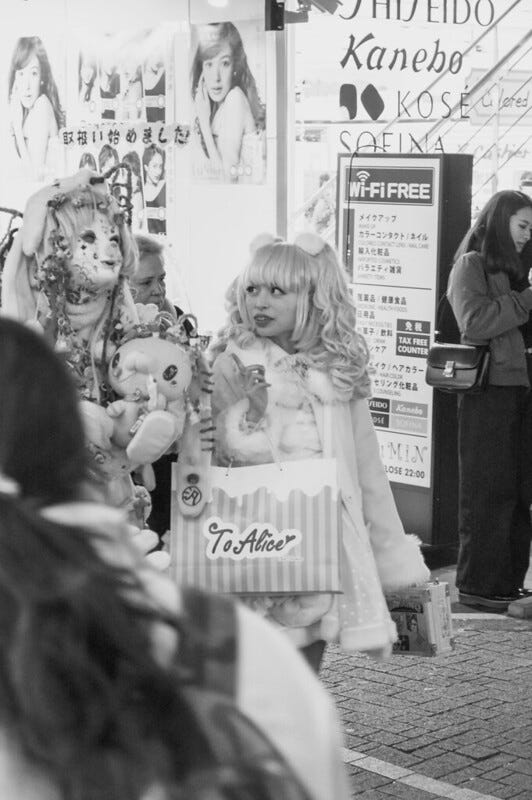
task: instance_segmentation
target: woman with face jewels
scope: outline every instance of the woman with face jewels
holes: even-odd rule
[[[530,322],[532,303],[531,275],[523,265],[521,254],[532,233],[532,199],[524,193],[507,190],[498,192],[487,202],[461,243],[450,275],[447,293],[465,344],[489,344],[491,356],[488,385],[482,393],[460,396],[458,406],[459,489],[459,552],[456,581],[461,603],[504,612],[512,601],[526,595],[523,585],[528,568],[531,536],[530,507],[532,500],[532,328]]]
[[[131,467],[123,451],[106,449],[100,441],[101,415],[109,402],[113,399],[107,377],[107,370],[113,347],[120,334],[139,322],[127,278],[135,268],[137,253],[135,242],[120,208],[103,183],[91,184],[92,172],[82,170],[75,175],[43,188],[29,199],[24,213],[23,224],[8,255],[2,281],[2,313],[30,324],[44,335],[64,357],[83,401],[88,434],[95,462],[108,472],[110,484],[114,485],[114,504],[129,503],[132,498],[130,473]]]

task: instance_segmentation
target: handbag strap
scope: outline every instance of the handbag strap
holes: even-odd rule
[[[440,298],[437,306],[436,313],[434,337],[434,342],[447,342],[453,344],[458,344],[462,341],[459,327],[453,310],[447,296],[447,289],[445,289]],[[487,284],[487,273],[483,264],[483,272]]]
[[[436,312],[436,322],[434,334],[434,338],[435,342],[446,342],[459,344],[461,340],[460,331],[454,313],[447,296],[447,291],[445,290],[439,300]]]

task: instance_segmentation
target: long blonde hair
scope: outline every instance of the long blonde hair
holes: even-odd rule
[[[231,284],[226,295],[228,321],[219,334],[219,342],[213,347],[214,352],[223,350],[229,338],[234,338],[237,344],[245,348],[256,340],[252,321],[247,312],[245,300],[247,285],[277,286],[285,292],[297,292],[296,320],[292,340],[295,351],[305,355],[311,366],[327,372],[335,388],[342,398],[367,397],[370,393],[370,382],[368,372],[369,352],[364,338],[356,332],[356,312],[349,290],[345,274],[335,250],[324,241],[320,252],[313,254],[297,245],[276,240],[256,249],[244,271]]]

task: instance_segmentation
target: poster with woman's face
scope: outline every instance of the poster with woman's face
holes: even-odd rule
[[[159,26],[152,29],[145,29],[93,36],[79,36],[72,44],[69,55],[70,71],[77,74],[77,85],[69,89],[68,124],[73,125],[107,122],[113,123],[164,122],[173,118],[173,99],[171,95],[172,82],[170,66],[172,59],[172,38],[169,26]]]
[[[107,180],[113,193],[126,203],[129,195],[133,230],[154,234],[167,235],[167,203],[172,191],[167,191],[167,174],[172,155],[169,148],[143,141],[142,124],[147,127],[172,121],[175,104],[173,96],[173,29],[165,24],[156,28],[79,38],[71,46],[69,60],[72,67],[76,66],[77,78],[76,92],[69,91],[68,124],[77,130],[77,126],[96,127],[96,143],[90,134],[86,144],[75,143],[68,148],[68,163],[70,172],[86,166],[100,174],[107,174],[120,163],[127,165],[110,174]],[[130,126],[136,135],[129,137],[125,135]],[[121,135],[113,137],[113,124]]]
[[[264,26],[256,21],[231,22],[211,23],[192,26],[191,48],[192,158],[193,181],[200,182],[247,184],[264,183],[266,170],[265,44]]]
[[[2,202],[8,199],[11,205],[18,204],[22,206],[29,195],[43,184],[64,173],[64,154],[59,141],[58,132],[64,124],[65,112],[65,70],[64,47],[50,34],[28,32],[28,35],[8,36],[0,49],[0,72],[8,77],[0,100],[1,138]]]

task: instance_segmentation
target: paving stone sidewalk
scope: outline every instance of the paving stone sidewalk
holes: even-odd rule
[[[489,798],[532,800],[532,620],[519,620],[493,614],[452,613],[456,647],[452,653],[431,657],[396,654],[388,662],[377,662],[361,655],[348,655],[333,646],[328,648],[320,677],[334,696],[344,727],[346,749],[344,755],[352,783],[354,797],[364,800],[433,800],[444,797],[450,800],[485,800]],[[453,605],[453,609],[462,612],[465,608]]]

